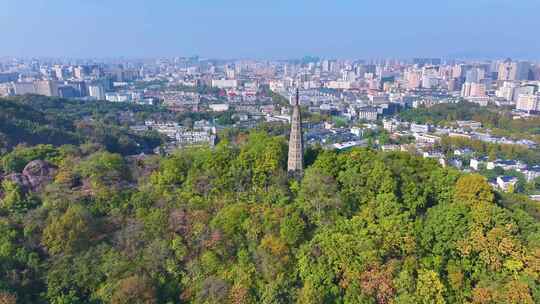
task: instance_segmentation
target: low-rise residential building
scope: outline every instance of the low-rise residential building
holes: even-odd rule
[[[482,127],[482,123],[481,122],[471,121],[456,121],[456,125],[457,124],[459,128],[469,128],[474,130]]]
[[[499,176],[498,178],[497,176],[496,184],[499,189],[506,192],[513,192],[515,188],[516,183],[518,182],[518,178],[509,176]]]
[[[473,152],[471,149],[467,148],[463,148],[461,149],[455,149],[454,151],[454,155],[464,157],[468,156],[474,153]]]
[[[229,104],[223,103],[219,103],[221,104],[210,104],[208,105],[211,111],[216,112],[224,112],[229,110]]]
[[[212,82],[212,87],[220,88],[221,89],[236,88],[238,85],[238,80],[232,79],[213,79]]]
[[[357,141],[354,141],[338,143],[332,145],[333,148],[340,150],[349,149],[349,148],[365,146],[367,145],[365,141],[361,140]]]
[[[449,165],[458,169],[462,169],[463,165],[463,161],[461,159],[457,158],[453,158],[448,161]]]
[[[410,131],[416,133],[428,133],[431,131],[432,127],[428,124],[421,124],[411,123],[410,127]]]
[[[484,158],[473,158],[471,159],[470,160],[470,168],[471,168],[477,171],[481,169],[480,166],[484,165],[486,163],[486,159]]]
[[[530,199],[535,201],[540,202],[540,195],[530,195],[529,197]]]
[[[367,107],[363,108],[361,108],[357,110],[357,116],[359,120],[362,120],[373,121],[377,120],[378,115],[378,111],[377,108]]]
[[[433,135],[421,133],[414,133],[413,135],[417,143],[426,143],[433,144],[437,143],[441,141],[441,137]]]
[[[362,137],[364,133],[364,129],[362,128],[356,127],[352,127],[350,130],[351,133],[359,137]]]
[[[132,100],[130,99],[132,99],[130,94],[116,93],[108,93],[105,95],[105,99],[108,101],[113,102],[127,102]]]
[[[438,151],[426,151],[422,153],[423,158],[444,158],[444,154],[442,152]]]
[[[532,167],[521,171],[525,176],[527,182],[531,182],[540,177],[540,166],[534,166]]]
[[[510,170],[514,170],[518,171],[523,170],[527,168],[527,165],[519,161],[511,160],[498,160],[496,161],[491,161],[487,162],[486,169],[490,170],[494,169],[496,167],[500,167],[506,171]]]
[[[384,119],[383,122],[383,128],[387,131],[391,133],[403,128],[408,127],[408,123],[401,122],[395,119]]]
[[[194,146],[203,145],[214,146],[216,136],[208,132],[204,131],[180,131],[182,132],[177,132],[175,138],[177,143],[179,147],[190,146]]]
[[[401,148],[400,145],[383,145],[382,144],[381,149],[383,152],[396,151],[400,151]]]
[[[390,132],[390,133],[395,131],[397,129],[397,125],[396,125],[394,120],[383,120],[383,127],[386,131]]]
[[[450,137],[456,137],[470,139],[473,137],[469,134],[461,132],[449,132],[448,135]]]

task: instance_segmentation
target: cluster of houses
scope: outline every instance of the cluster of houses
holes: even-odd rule
[[[389,120],[383,120],[383,128],[392,134],[393,137],[409,136],[414,138],[414,143],[401,145],[381,145],[382,151],[393,151],[397,150],[413,152],[421,155],[425,158],[431,158],[435,159],[443,166],[451,166],[461,170],[468,171],[492,170],[498,167],[502,169],[502,172],[514,171],[523,174],[527,182],[531,182],[540,176],[540,166],[530,166],[518,160],[490,160],[486,157],[476,157],[474,151],[468,148],[456,149],[452,150],[452,155],[445,154],[433,148],[435,144],[441,141],[442,136],[456,136],[479,140],[485,142],[503,144],[513,144],[526,146],[533,149],[536,145],[534,142],[526,140],[515,141],[503,138],[496,137],[486,133],[477,132],[478,129],[482,127],[481,123],[472,121],[457,121],[454,128],[435,127],[430,125],[410,123],[393,119]],[[513,192],[519,180],[516,176],[500,175],[490,181],[491,185],[495,188],[507,192]]]
[[[536,143],[533,141],[524,139],[518,140],[514,140],[503,137],[495,136],[489,133],[489,130],[484,130],[480,133],[479,129],[483,126],[480,122],[470,121],[456,121],[455,126],[453,127],[434,126],[429,124],[421,124],[402,122],[395,119],[390,119],[388,120],[383,120],[383,125],[384,129],[396,136],[402,136],[407,135],[415,137],[416,142],[425,143],[436,143],[440,142],[443,136],[464,138],[495,144],[520,145],[532,148],[536,147]]]
[[[540,177],[540,166],[529,166],[523,162],[512,160],[500,160],[490,161],[485,157],[477,158],[473,157],[473,151],[469,149],[457,149],[453,151],[453,156],[449,157],[440,151],[432,150],[425,150],[414,144],[402,145],[382,145],[380,150],[387,151],[399,151],[419,153],[425,158],[429,158],[436,159],[443,167],[450,166],[465,171],[480,171],[484,169],[491,170],[500,167],[504,172],[513,171],[523,174],[527,182],[533,182],[536,178]],[[519,180],[517,177],[508,175],[501,175],[490,181],[490,184],[496,189],[506,192],[513,192]],[[469,164],[466,166],[467,159]],[[536,197],[540,200],[540,196]],[[530,197],[535,198],[535,196]]]
[[[145,121],[145,125],[132,126],[131,129],[136,132],[142,132],[154,130],[161,134],[165,135],[169,139],[165,147],[159,147],[156,152],[164,151],[165,152],[169,152],[175,148],[191,146],[214,146],[216,139],[216,128],[206,120],[195,121],[193,128],[189,129],[175,122],[165,122]]]
[[[479,170],[483,168],[483,167],[488,170],[492,170],[498,167],[506,171],[515,171],[521,173],[525,178],[527,182],[531,182],[540,176],[540,166],[529,166],[522,162],[514,160],[500,160],[490,161],[485,157],[481,158],[472,158],[470,161],[470,168],[474,170]],[[518,181],[517,177],[507,176],[500,176],[494,181],[492,181],[492,185],[498,188],[503,191],[511,191],[515,186]]]

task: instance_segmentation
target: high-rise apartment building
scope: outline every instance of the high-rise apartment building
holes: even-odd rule
[[[86,75],[85,67],[81,66],[78,66],[73,69],[73,76],[78,79],[83,80]]]
[[[531,94],[520,94],[518,98],[518,100],[516,104],[516,109],[519,110],[527,112],[535,111],[534,112],[540,111],[540,96]]]
[[[485,84],[477,83],[465,82],[462,88],[461,96],[464,97],[482,97],[486,96],[486,88]]]
[[[67,73],[64,67],[60,65],[56,65],[54,68],[54,74],[57,80],[63,80],[65,79],[67,75],[66,75]]]
[[[40,95],[49,96],[59,96],[58,93],[58,87],[56,83],[52,81],[48,80],[44,80],[40,81],[35,81],[36,94]]]
[[[506,80],[500,88],[496,91],[496,97],[506,99],[504,100],[510,101],[514,100],[514,96],[516,89],[518,85],[516,82],[507,81]]]
[[[35,86],[33,82],[16,82],[18,83],[14,83],[13,88],[14,86],[14,91],[16,95],[35,94],[37,93],[36,90]]]
[[[529,78],[529,74],[531,69],[531,64],[528,62],[523,62],[525,61],[518,62],[508,59],[503,62],[499,64],[498,73],[498,79],[500,80],[507,81],[526,80]]]
[[[102,85],[90,85],[89,87],[88,85],[89,96],[94,98],[98,100],[105,100],[106,98],[105,91]]]

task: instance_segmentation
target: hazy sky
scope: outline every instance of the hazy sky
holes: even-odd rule
[[[224,58],[291,58],[306,55],[347,58],[366,58],[430,56],[455,57],[495,57],[540,58],[540,0],[293,0],[0,0],[0,56],[138,57],[199,55],[203,57]]]

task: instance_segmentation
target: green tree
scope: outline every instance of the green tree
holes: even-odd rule
[[[59,217],[54,215],[50,218],[50,222],[43,232],[43,236],[42,241],[49,253],[54,255],[63,253],[68,254],[74,253],[90,246],[90,243],[93,232],[93,224],[91,214],[82,206],[77,204],[69,207],[65,213]]]
[[[311,223],[318,225],[322,225],[332,223],[339,214],[343,204],[339,197],[339,194],[337,184],[333,177],[325,174],[322,170],[317,167],[312,167],[307,169],[301,185],[301,189],[298,195],[298,203],[303,213],[307,216]]]
[[[491,187],[487,181],[484,177],[478,174],[473,174],[469,175],[466,175],[458,179],[457,184],[456,182],[455,198],[457,201],[464,202],[472,204],[472,203],[481,202],[490,203],[494,201],[494,194]]]
[[[155,288],[149,280],[145,278],[140,276],[134,275],[119,281],[116,288],[111,300],[111,304],[150,304],[157,303],[157,300]]]
[[[26,165],[31,161],[36,160],[45,160],[54,161],[59,155],[58,150],[51,145],[38,145],[33,147],[17,146],[14,150],[7,154],[2,157],[2,166],[5,173],[21,172]]]
[[[423,269],[419,271],[417,283],[416,293],[419,303],[426,304],[442,304],[446,303],[444,296],[445,288],[439,277],[437,273],[431,270]]]

